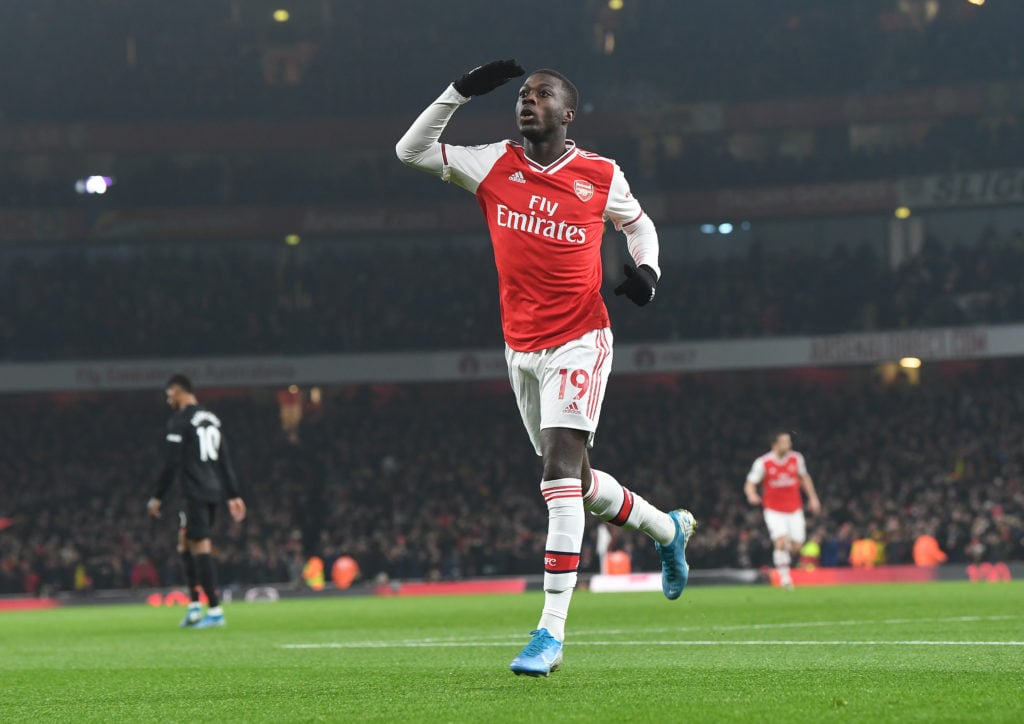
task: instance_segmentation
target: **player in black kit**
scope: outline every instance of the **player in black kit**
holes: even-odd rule
[[[181,626],[191,628],[206,628],[226,625],[217,590],[210,535],[217,509],[226,497],[230,514],[235,521],[242,521],[246,514],[246,506],[240,495],[221,421],[212,411],[198,404],[188,377],[176,373],[166,383],[166,402],[174,411],[169,420],[164,444],[165,466],[159,478],[156,492],[147,505],[148,513],[155,518],[161,517],[162,500],[177,477],[181,476],[184,496],[184,509],[180,514],[178,550],[182,558],[191,600]],[[199,597],[200,586],[207,596],[209,607],[204,617]]]

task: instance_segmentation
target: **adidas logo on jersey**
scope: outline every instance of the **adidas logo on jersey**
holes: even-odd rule
[[[522,172],[517,170],[507,178],[511,181],[522,184],[526,184],[526,180]]]
[[[576,401],[574,401],[569,405],[563,409],[563,414],[570,414],[581,415],[582,413],[578,406]]]

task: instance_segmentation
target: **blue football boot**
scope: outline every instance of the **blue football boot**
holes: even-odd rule
[[[687,584],[689,569],[685,556],[685,548],[697,524],[695,518],[688,510],[678,509],[669,513],[676,526],[676,535],[671,543],[663,546],[655,541],[655,546],[662,562],[662,584],[664,595],[670,600],[678,599],[682,594]]]
[[[201,629],[216,627],[222,627],[226,625],[226,622],[223,613],[211,614],[208,612],[202,619],[192,626],[192,628]]]
[[[202,609],[202,604],[198,603],[189,603],[185,616],[180,622],[179,627],[184,628],[189,628],[195,626],[203,618]]]
[[[563,659],[561,642],[554,638],[545,627],[531,632],[532,638],[523,650],[511,662],[510,668],[517,675],[526,675],[536,677],[542,676],[547,677],[551,672],[559,669]]]

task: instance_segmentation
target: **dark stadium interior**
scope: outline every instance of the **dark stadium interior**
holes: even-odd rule
[[[870,378],[841,371],[821,378],[793,373],[613,380],[593,461],[650,494],[651,502],[670,507],[683,499],[706,525],[688,549],[692,567],[759,567],[770,563],[770,545],[756,510],[744,502],[741,487],[750,462],[765,447],[762,422],[781,408],[823,490],[824,515],[809,522],[809,534],[821,540],[824,565],[844,564],[853,536],[875,535],[883,542],[888,563],[909,563],[913,539],[931,530],[953,562],[1017,560],[1024,556],[1024,491],[1019,474],[1024,467],[1024,395],[1019,387],[1020,363],[946,366],[927,386],[884,386]],[[340,390],[304,421],[299,442],[289,442],[281,431],[274,399],[231,396],[211,401],[240,440],[261,440],[237,460],[253,513],[243,526],[227,526],[221,551],[225,583],[279,582],[298,578],[303,552],[316,551],[330,564],[339,554],[356,557],[366,577],[455,579],[466,576],[533,573],[545,536],[534,523],[544,508],[536,489],[537,463],[507,394],[500,384],[361,387]],[[0,536],[0,591],[15,592],[27,584],[74,591],[74,571],[81,563],[98,588],[132,586],[132,572],[145,561],[153,562],[160,584],[180,583],[180,573],[167,525],[147,519],[138,492],[157,462],[157,449],[138,444],[139,431],[159,431],[163,420],[157,394],[135,394],[62,399],[13,398],[0,433],[20,455],[2,462],[0,495],[19,512],[14,535]],[[621,534],[614,544],[630,551],[638,569],[658,567],[653,548],[640,534]],[[583,569],[595,572],[594,538],[587,535]],[[632,423],[640,413],[661,423],[640,429]],[[55,440],[46,430],[77,430]],[[458,419],[459,425],[438,426],[436,419]]]
[[[617,159],[660,230],[662,275],[655,303],[641,310],[610,294],[628,257],[620,233],[605,233],[605,291],[617,343],[622,344],[765,339],[1024,323],[1024,2],[947,0],[704,2],[677,0],[547,2],[524,0],[505,13],[505,43],[473,30],[496,20],[495,3],[352,0],[293,0],[289,23],[270,19],[277,4],[260,0],[13,0],[0,10],[0,594],[74,592],[180,584],[173,524],[146,517],[166,414],[159,379],[148,390],[16,389],[2,381],[8,370],[75,362],[490,350],[502,348],[495,267],[479,211],[470,196],[404,168],[393,145],[415,115],[463,70],[496,56],[564,70],[583,92],[574,134],[581,146]],[[887,563],[911,563],[914,538],[932,531],[952,563],[1024,561],[1024,365],[1019,352],[999,359],[926,362],[920,374],[883,374],[877,366],[613,376],[592,460],[667,509],[685,503],[703,523],[688,549],[694,569],[770,567],[772,548],[758,510],[747,505],[741,488],[751,461],[767,449],[765,431],[782,424],[795,431],[826,508],[807,529],[822,545],[822,566],[846,566],[853,538],[875,537]],[[199,389],[228,425],[251,517],[241,525],[220,521],[218,552],[223,584],[300,583],[303,562],[310,556],[357,558],[365,580],[538,574],[545,543],[538,468],[506,382],[435,383],[326,385],[291,438],[283,431],[277,386]],[[472,101],[451,126],[452,142],[477,143],[514,134],[511,90]],[[643,535],[617,532],[613,545],[630,552],[634,570],[657,570],[658,557]],[[581,570],[598,570],[590,518]]]
[[[493,347],[501,344],[495,272],[489,249],[480,243],[452,246],[439,239],[433,244],[406,248],[399,242],[354,245],[344,241],[306,244],[297,249],[270,242],[220,246],[182,243],[140,246],[120,244],[89,249],[11,249],[0,260],[0,358],[23,360],[337,352],[399,351]],[[974,239],[929,239],[919,255],[894,268],[865,240],[782,255],[761,244],[732,257],[665,260],[658,305],[640,311],[615,299],[609,306],[618,341],[736,338],[792,334],[832,334],[842,332],[1024,320],[1024,234],[1018,229],[1002,235],[986,228]],[[193,291],[184,299],[179,291],[186,285]]]
[[[259,0],[183,0],[172,5],[128,0],[75,4],[58,0],[22,0],[5,4],[0,25],[19,29],[5,35],[3,65],[13,67],[19,58],[33,56],[33,75],[13,73],[3,112],[9,119],[130,119],[274,117],[405,113],[417,110],[437,82],[435,69],[449,67],[452,78],[479,58],[518,56],[530,66],[549,64],[566,70],[596,108],[680,100],[746,100],[1019,78],[1024,60],[1017,33],[1024,9],[1011,1],[977,9],[965,3],[943,2],[930,11],[928,3],[876,0],[828,5],[800,0],[753,4],[651,0],[612,11],[602,2],[549,3],[542,0],[523,0],[513,12],[501,13],[505,42],[473,30],[496,21],[490,4],[465,1],[432,4],[365,0],[309,0],[291,3],[291,23],[266,22],[276,4]],[[614,33],[614,52],[606,53],[607,32]],[[546,24],[531,21],[542,11]]]

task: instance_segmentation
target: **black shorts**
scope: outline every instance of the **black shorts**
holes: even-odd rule
[[[186,499],[184,503],[184,509],[179,514],[180,526],[186,539],[197,541],[210,538],[213,524],[215,520],[218,504],[205,501]]]

